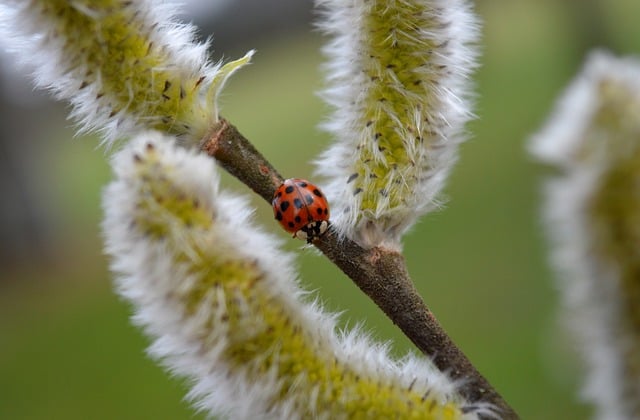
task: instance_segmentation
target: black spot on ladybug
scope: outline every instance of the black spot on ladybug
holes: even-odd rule
[[[277,197],[281,197],[282,196],[282,192],[280,191],[277,192]]]
[[[282,212],[278,211],[275,216],[276,220],[281,221],[283,218]]]
[[[286,211],[289,207],[290,206],[290,202],[288,201],[282,201],[280,204],[280,209],[282,212],[286,212]]]
[[[311,205],[314,201],[314,198],[310,195],[308,194],[304,196],[307,205]]]
[[[307,187],[308,184],[305,182],[299,182],[298,185],[303,188]]]
[[[294,219],[294,220],[296,223],[300,223],[302,219],[301,218],[299,215],[296,215]]]
[[[318,196],[316,197],[321,197],[323,196],[321,192],[320,192],[317,188],[312,191],[314,195]]]
[[[304,206],[302,202],[299,198],[294,198],[293,203],[295,207],[295,208],[300,209]]]
[[[327,208],[324,209],[324,214],[328,215],[329,213],[329,209]]]
[[[295,226],[293,222],[288,222],[288,226],[291,228],[295,228],[293,227]]]
[[[294,187],[290,185],[285,188],[285,193],[289,194],[293,192],[294,191]]]
[[[319,214],[317,215],[321,215],[325,213],[326,209],[318,208],[317,207],[316,212]]]

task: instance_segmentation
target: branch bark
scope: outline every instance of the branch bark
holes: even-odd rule
[[[430,358],[439,369],[461,383],[460,392],[471,403],[489,403],[495,406],[500,417],[506,419],[518,419],[517,414],[475,368],[464,354],[451,340],[419,294],[409,276],[403,256],[397,252],[381,248],[365,249],[347,238],[339,238],[330,228],[326,234],[314,240],[313,244],[351,279],[363,292],[367,294],[416,346],[422,352]],[[270,203],[276,189],[284,180],[277,171],[234,126],[222,118],[202,144],[201,150],[217,160],[222,167]]]

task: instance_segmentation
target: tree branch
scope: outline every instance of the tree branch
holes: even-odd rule
[[[331,228],[326,234],[314,240],[313,244],[343,271],[363,292],[367,294],[421,351],[430,358],[438,368],[460,382],[460,394],[473,403],[485,402],[493,404],[503,419],[514,419],[519,418],[515,412],[476,369],[449,337],[428,308],[411,281],[402,255],[394,251],[378,247],[366,250],[347,238],[339,238]],[[215,158],[222,167],[270,203],[276,189],[284,179],[275,169],[236,128],[222,118],[200,148],[210,156]]]

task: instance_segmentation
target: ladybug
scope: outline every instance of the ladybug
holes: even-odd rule
[[[272,205],[275,218],[287,232],[293,233],[293,237],[305,240],[309,243],[326,232],[329,222],[329,208],[327,200],[318,187],[303,179],[292,178],[286,180],[277,188],[272,201]]]

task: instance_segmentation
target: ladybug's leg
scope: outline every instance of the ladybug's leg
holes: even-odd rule
[[[309,235],[307,231],[307,226],[304,227],[295,232],[293,236],[297,238],[302,240],[306,240],[309,244],[312,238],[313,237]]]
[[[314,235],[316,236],[320,236],[324,234],[327,231],[328,227],[328,221],[324,220],[323,221],[319,221],[315,223],[314,230]]]

